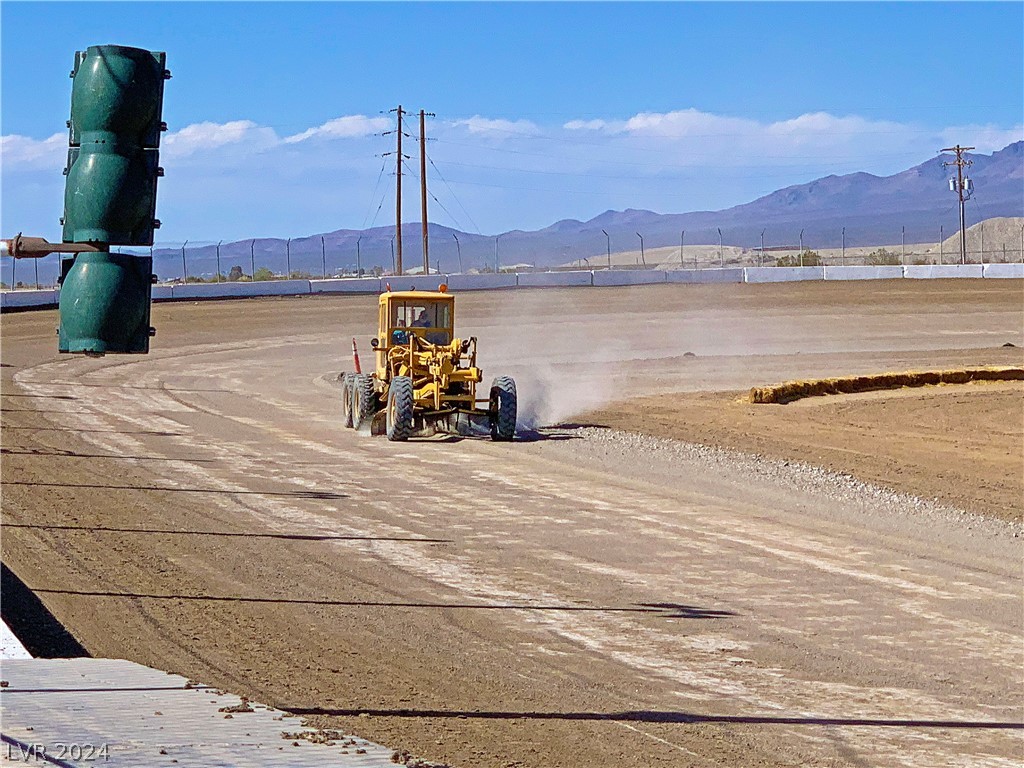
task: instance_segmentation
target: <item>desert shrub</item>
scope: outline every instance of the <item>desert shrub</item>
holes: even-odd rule
[[[802,261],[800,254],[790,254],[776,258],[776,266],[784,267],[805,266],[822,266],[823,263],[820,256],[817,251],[805,250],[802,255]]]
[[[900,255],[894,252],[889,251],[884,248],[880,248],[868,254],[865,258],[865,264],[872,266],[897,265],[901,263]]]
[[[265,267],[261,267],[256,270],[253,279],[256,281],[264,281],[273,280],[274,278],[272,271]]]

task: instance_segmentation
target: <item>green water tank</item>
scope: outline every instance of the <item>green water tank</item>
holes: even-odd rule
[[[160,132],[166,127],[161,120],[164,83],[169,74],[165,68],[166,53],[115,45],[91,46],[76,54],[73,78],[68,160],[62,238],[66,242],[86,242],[113,245],[153,245],[153,229],[160,224],[155,218],[157,178],[163,173],[159,165]]]
[[[152,270],[152,258],[104,252],[78,254],[74,259],[63,259],[59,309],[60,322],[58,347],[60,352],[95,354],[120,353],[149,353]]]

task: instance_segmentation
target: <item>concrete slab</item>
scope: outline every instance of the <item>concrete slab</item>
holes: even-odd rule
[[[667,281],[666,271],[657,270],[603,270],[593,272],[593,286],[623,286],[662,283]]]
[[[270,766],[294,768],[393,768],[391,749],[338,733],[303,728],[298,717],[191,682],[183,678],[127,661],[83,658],[12,660],[3,662],[0,697],[3,713],[2,759],[5,763],[74,766],[209,768],[266,768]]]
[[[884,279],[895,279],[903,277],[903,265],[880,265],[876,266],[824,266],[824,280],[861,280]]]
[[[518,287],[560,287],[589,286],[593,285],[593,273],[589,271],[568,271],[564,272],[542,272],[522,273],[518,274]]]
[[[1024,263],[995,263],[983,265],[983,277],[988,278],[1024,278]]]
[[[268,296],[306,295],[311,293],[310,280],[281,280],[277,281],[201,283],[172,286],[172,295],[175,300],[186,299],[201,299]]]
[[[311,293],[335,293],[376,294],[380,293],[383,283],[378,277],[368,278],[341,278],[321,280],[310,280]]]
[[[744,280],[748,283],[760,283],[787,282],[824,279],[824,267],[757,267],[744,269]]]
[[[7,625],[6,622],[0,621],[0,660],[19,659],[30,659],[32,657]]]
[[[465,274],[446,275],[442,280],[447,284],[450,290],[455,291],[501,289],[515,288],[517,284],[517,275],[513,273],[502,273],[498,274],[479,274],[475,275]]]
[[[687,269],[671,270],[666,271],[667,282],[677,283],[698,284],[744,283],[744,268],[732,268]]]
[[[59,292],[55,290],[7,290],[0,293],[0,308],[57,307]]]
[[[983,266],[979,264],[946,264],[944,265],[908,265],[904,267],[904,277],[914,279],[976,278],[983,278]]]

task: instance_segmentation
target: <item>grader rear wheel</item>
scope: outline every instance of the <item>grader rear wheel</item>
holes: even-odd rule
[[[360,429],[372,418],[375,407],[376,394],[374,390],[372,377],[368,374],[354,374],[351,380],[351,402],[352,424],[353,428]]]
[[[342,380],[342,403],[344,427],[349,428],[353,428],[352,399],[352,394],[351,381],[354,374],[344,373]]]
[[[393,379],[389,389],[386,413],[386,434],[389,441],[404,441],[410,437],[414,428],[414,394],[412,378],[399,376]]]
[[[517,418],[517,394],[515,382],[511,377],[503,376],[493,380],[490,392],[489,407],[491,437],[493,441],[511,441],[514,437]]]

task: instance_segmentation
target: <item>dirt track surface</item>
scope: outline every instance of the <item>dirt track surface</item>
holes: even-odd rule
[[[342,431],[335,383],[350,335],[368,339],[374,299],[329,298],[156,306],[154,353],[145,358],[60,358],[54,353],[53,312],[3,317],[3,559],[93,655],[129,658],[247,695],[415,754],[460,766],[707,765],[1018,765],[1023,753],[1022,540],[1012,524],[951,513],[840,483],[812,470],[589,427],[538,431],[512,444],[434,439],[400,446]],[[528,292],[460,296],[461,323],[479,332],[488,374],[510,371],[539,421],[562,421],[585,409],[642,393],[738,389],[788,378],[928,366],[1003,363],[1022,340],[1020,282],[900,282],[864,285],[736,286]]]

